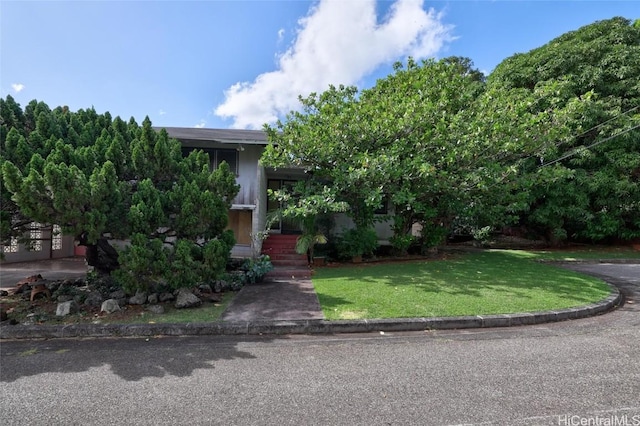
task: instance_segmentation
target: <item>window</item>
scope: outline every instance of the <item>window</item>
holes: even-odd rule
[[[389,200],[387,197],[384,197],[382,201],[382,205],[374,211],[374,214],[383,215],[384,215],[388,214]]]
[[[223,161],[227,163],[232,173],[238,175],[238,151],[234,149],[225,149],[203,148],[182,147],[182,152],[183,156],[187,156],[192,150],[200,149],[209,155],[211,166],[214,169],[218,168]]]
[[[58,225],[53,225],[52,230],[52,250],[61,250],[62,248],[62,238],[61,227]]]
[[[6,253],[14,253],[18,252],[18,238],[16,237],[11,237],[10,242],[10,244],[8,245],[3,246],[3,252]]]
[[[238,152],[235,150],[224,149],[215,150],[215,156],[214,167],[217,168],[223,161],[227,163],[231,171],[237,175],[238,175]]]
[[[42,251],[42,240],[41,242],[42,237],[41,224],[34,221],[31,225],[30,229],[31,251]]]

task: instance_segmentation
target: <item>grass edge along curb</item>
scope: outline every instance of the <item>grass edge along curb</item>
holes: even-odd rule
[[[377,319],[363,320],[337,320],[333,321],[319,320],[263,321],[171,324],[82,324],[60,325],[0,325],[0,339],[24,339],[124,337],[183,336],[214,335],[270,335],[303,334],[359,333],[374,332],[419,331],[503,327],[538,324],[591,317],[605,313],[617,307],[622,302],[622,294],[614,285],[607,283],[613,292],[609,296],[598,302],[580,307],[534,313],[520,313],[479,316]]]

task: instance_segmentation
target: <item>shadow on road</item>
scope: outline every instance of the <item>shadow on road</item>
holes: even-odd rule
[[[237,349],[237,340],[225,336],[201,337],[172,337],[117,339],[101,339],[3,342],[0,346],[0,356],[2,360],[0,375],[0,382],[13,382],[23,377],[51,373],[74,373],[81,372],[105,365],[109,365],[112,372],[127,381],[137,381],[149,377],[161,378],[170,376],[183,377],[189,376],[199,369],[214,369],[216,362],[255,359],[253,355]],[[247,342],[255,341],[268,342],[269,338],[249,338],[245,336],[242,341]]]

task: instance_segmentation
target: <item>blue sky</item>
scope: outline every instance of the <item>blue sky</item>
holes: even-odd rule
[[[453,55],[470,57],[477,68],[487,73],[508,56],[536,48],[562,34],[598,20],[621,16],[633,20],[640,18],[640,1],[426,1],[412,0],[226,1],[0,1],[0,97],[13,96],[23,107],[34,98],[51,106],[67,105],[73,110],[93,107],[100,113],[106,112],[127,119],[133,116],[139,123],[147,115],[156,126],[224,128],[259,128],[298,106],[297,96],[325,90],[331,83],[369,87],[391,71],[391,63],[410,56],[440,58]]]

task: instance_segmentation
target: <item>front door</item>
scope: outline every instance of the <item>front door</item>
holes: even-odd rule
[[[275,233],[288,234],[296,234],[301,232],[299,224],[295,221],[287,218],[283,218],[272,225],[271,231]],[[294,180],[274,179],[268,179],[267,188],[273,190],[290,189],[298,182]],[[275,211],[281,207],[279,202],[268,198],[267,207],[268,212]]]

